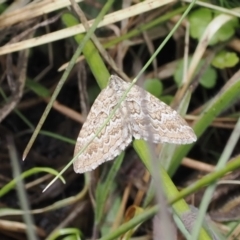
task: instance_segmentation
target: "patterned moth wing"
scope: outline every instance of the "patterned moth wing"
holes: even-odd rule
[[[129,92],[123,101],[113,117],[93,141],[88,146],[85,150],[74,162],[74,168],[75,172],[80,173],[93,170],[102,163],[113,159],[121,153],[130,143],[133,137],[137,139],[143,139],[151,142],[158,143],[165,142],[179,144],[186,144],[196,141],[196,136],[192,129],[178,113],[143,89],[134,85]],[[130,84],[125,82],[120,78],[114,75],[109,78],[109,84],[99,95],[95,101],[84,124],[79,134],[75,148],[74,156],[88,143],[106,120],[126,90],[129,88]]]
[[[192,129],[186,122],[177,112],[161,101],[143,89],[135,85],[131,89],[126,98],[126,103],[128,114],[130,121],[132,133],[135,139],[144,139],[144,140],[156,143],[165,143],[163,142],[178,144],[187,144],[196,141],[196,136]],[[124,82],[122,79],[116,76],[113,76],[114,80],[114,86],[122,86],[123,93],[129,87],[129,83]]]
[[[106,161],[112,160],[117,156],[129,145],[132,140],[132,135],[130,126],[126,110],[125,101],[124,101],[116,112],[112,119],[108,123],[102,130],[94,139],[88,146],[85,150],[73,163],[75,172],[77,173],[81,173],[95,169],[98,166]],[[74,152],[74,156],[88,143],[103,124],[106,120],[111,112],[117,104],[120,97],[117,91],[113,91],[111,84],[109,84],[108,87],[101,91],[91,108],[86,120],[81,129],[78,137]]]

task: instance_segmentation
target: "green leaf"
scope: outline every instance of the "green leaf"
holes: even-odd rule
[[[1,14],[7,9],[8,5],[4,3],[1,3],[0,6],[0,14]]]
[[[229,40],[235,33],[235,29],[238,25],[238,21],[237,18],[233,18],[233,19],[229,21],[220,28],[212,38],[210,41],[209,45],[214,45],[220,42],[223,42]]]
[[[222,69],[229,67],[233,67],[239,62],[239,58],[236,53],[224,50],[220,52],[215,56],[215,57],[212,62],[212,65],[217,68]]]
[[[41,84],[30,79],[27,79],[26,82],[26,86],[31,90],[37,94],[38,96],[45,97],[49,97],[50,95],[50,91],[42,85]]]
[[[215,86],[217,78],[217,74],[215,69],[213,67],[209,66],[208,66],[206,70],[200,79],[200,83],[203,87],[207,88],[211,88]],[[178,86],[178,88],[181,84],[183,75],[183,71],[184,61],[182,60],[180,60],[174,75],[174,80]],[[200,71],[201,68],[204,64],[204,60],[201,60],[199,64],[196,72]],[[188,65],[190,65],[191,59],[193,58],[189,57],[189,60]]]
[[[160,82],[160,80],[156,78],[152,79],[147,79],[144,83],[144,89],[146,90],[153,95],[157,97],[160,97],[162,93],[163,87],[162,82]]]
[[[101,90],[98,86],[98,85],[95,84],[91,86],[87,89],[88,95],[88,100],[90,104],[94,104],[93,103],[99,94]]]
[[[170,105],[173,100],[174,97],[171,95],[165,95],[163,96],[162,96],[159,98],[160,100],[168,105]]]
[[[123,160],[125,153],[126,152],[122,152],[115,160],[112,165],[110,170],[109,170],[105,180],[103,181],[99,181],[97,185],[96,192],[96,197],[95,216],[95,224],[98,225],[99,225],[106,215],[104,212],[106,202],[109,195],[112,190],[115,189],[115,184],[114,180]]]
[[[54,240],[58,239],[69,240],[80,240],[84,238],[80,237],[83,235],[81,231],[79,229],[75,228],[60,228],[53,232],[53,234],[49,235],[51,236],[46,239],[47,240]]]
[[[189,15],[190,29],[190,36],[195,39],[200,40],[205,30],[208,25],[215,17],[219,15],[219,13],[210,10],[205,8],[201,8],[194,11]],[[235,28],[239,27],[238,26],[238,20],[237,18],[233,18],[233,19],[222,26],[212,38],[210,41],[209,45],[214,45],[220,42],[226,41],[231,38],[234,34],[235,32]]]
[[[112,229],[112,225],[116,219],[116,215],[119,210],[121,206],[122,199],[121,196],[118,195],[114,200],[112,203],[112,204],[108,211],[104,214],[106,214],[104,223],[103,221],[103,226],[101,228],[101,232],[103,236],[107,235]],[[116,184],[115,180],[114,182],[113,180],[113,184]]]
[[[212,13],[209,9],[203,8],[201,8],[197,10],[192,12],[189,16],[190,28],[190,34],[192,38],[197,39],[199,40],[201,37],[207,26],[211,21],[213,17],[212,18]]]
[[[216,84],[217,78],[217,74],[215,69],[210,66],[209,66],[203,75],[200,80],[200,84],[204,87],[208,89],[213,88]]]

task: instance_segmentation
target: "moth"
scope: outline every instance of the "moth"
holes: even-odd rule
[[[155,143],[188,144],[194,142],[197,138],[193,130],[177,112],[143,89],[135,84],[128,93],[125,99],[121,102],[120,106],[116,111],[114,115],[107,124],[88,146],[85,150],[73,163],[75,172],[82,173],[93,170],[101,164],[107,161],[112,160],[122,152],[131,143],[133,138],[138,139],[143,139]],[[78,137],[74,152],[74,156],[88,143],[103,124],[117,104],[124,93],[129,87],[131,83],[127,83],[117,76],[111,75],[108,86],[100,92],[92,106],[86,120],[81,129]]]

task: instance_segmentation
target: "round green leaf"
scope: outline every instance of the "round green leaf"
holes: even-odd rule
[[[237,18],[233,18],[233,19],[224,24],[216,33],[212,38],[210,41],[209,45],[214,45],[218,43],[219,42],[223,42],[229,40],[235,33],[235,29],[238,25]]]
[[[229,67],[233,67],[239,62],[239,58],[236,53],[232,52],[229,52],[224,50],[220,52],[215,56],[215,57],[212,62],[212,65],[217,68],[222,69]]]
[[[162,83],[158,79],[154,78],[156,79],[147,79],[144,83],[144,89],[151,93],[153,95],[157,97],[160,97],[162,93],[163,87]]]
[[[215,12],[205,8],[199,8],[191,13],[188,18],[190,23],[190,36],[195,39],[199,40],[202,36],[205,30],[208,25],[213,19],[219,15],[219,12]],[[235,29],[239,26],[237,18],[233,18],[233,19],[229,21],[221,27],[211,39],[209,43],[209,45],[214,45],[220,42],[226,41],[234,35],[235,31]]]
[[[212,18],[212,12],[208,9],[204,8],[200,8],[200,9],[194,11],[189,15],[190,29],[190,36],[195,39],[200,39],[208,24],[211,22]]]
[[[200,80],[200,84],[204,87],[207,88],[211,88],[215,85],[217,77],[217,74],[215,69],[210,66],[208,66],[208,67],[203,75]],[[181,84],[183,75],[183,64],[184,64],[183,60],[180,60],[178,65],[174,74],[174,80],[178,86],[178,88]],[[204,60],[201,60],[197,69],[197,73],[200,70],[204,63]],[[191,56],[189,59],[189,64],[191,61]]]
[[[170,105],[173,100],[173,96],[171,95],[165,95],[163,96],[162,96],[159,98],[160,100],[168,105]]]
[[[203,75],[200,80],[200,84],[204,87],[209,89],[214,87],[216,83],[217,78],[217,74],[215,69],[211,67],[208,67],[206,71]]]

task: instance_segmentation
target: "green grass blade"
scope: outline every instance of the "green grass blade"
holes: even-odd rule
[[[240,156],[237,156],[237,157],[231,160],[224,168],[214,172],[208,174],[186,188],[184,189],[174,196],[172,196],[169,200],[169,201],[171,204],[176,202],[183,198],[196,192],[200,189],[207,186],[212,183],[216,181],[218,179],[222,177],[226,174],[239,168],[240,168]]]
[[[179,194],[177,189],[175,185],[173,183],[169,176],[166,172],[163,167],[160,167],[159,173],[165,192],[168,201],[169,200],[173,198],[178,194]],[[149,151],[145,151],[144,149],[149,149],[147,145],[147,143],[142,140],[135,140],[133,144],[134,149],[138,152],[139,156],[147,167],[148,169],[152,169],[150,165],[151,163],[150,159],[151,155]],[[172,206],[174,210],[174,211],[181,219],[181,215],[191,210],[190,209],[184,199],[178,199],[178,201],[175,201],[173,205]],[[205,230],[201,229],[200,237],[201,235],[202,239],[211,239]]]
[[[100,22],[103,18],[108,10],[111,6],[113,4],[114,0],[108,0],[107,2],[102,9],[98,16],[95,20],[92,26],[79,45],[70,62],[64,73],[61,78],[54,92],[52,97],[43,114],[31,138],[23,154],[23,160],[25,159],[37,136],[47,116],[51,109],[53,104],[57,97],[63,85],[70,73],[78,57],[81,53],[85,45],[88,41],[91,35],[95,30]]]
[[[11,160],[13,172],[13,176],[16,181],[17,193],[21,208],[24,211],[22,216],[25,223],[28,227],[26,230],[26,234],[28,238],[29,239],[33,240],[37,240],[37,238],[35,230],[33,217],[31,215],[29,210],[30,208],[27,196],[22,177],[21,176],[21,172],[17,155],[16,149],[14,144],[13,137],[8,136],[7,139],[8,144],[9,154]]]
[[[202,199],[200,206],[200,212],[197,218],[196,224],[194,225],[192,237],[193,239],[194,240],[198,238],[199,227],[201,226],[208,207],[210,203],[215,190],[217,185],[218,184],[214,183],[212,185],[207,188]],[[237,123],[228,141],[220,158],[216,167],[216,170],[219,170],[225,166],[230,157],[232,153],[234,148],[235,148],[240,136],[240,118],[239,118]]]
[[[239,98],[240,80],[240,71],[238,71],[226,84],[218,94],[211,100],[206,108],[198,118],[195,122],[193,126],[193,129],[198,138],[199,138],[210,125],[217,116],[225,109],[231,106],[233,102],[237,100]],[[188,145],[180,146],[176,151],[172,159],[172,163],[170,166],[169,171],[168,171],[170,175],[173,175],[179,166],[184,156],[186,156],[189,151],[190,151],[194,144],[192,144]]]
[[[89,39],[87,43],[85,45],[83,49],[83,53],[88,64],[94,76],[97,81],[100,88],[102,89],[106,87],[108,83],[108,80],[110,76],[109,72],[97,49],[91,40]],[[62,16],[62,20],[67,27],[70,27],[79,24],[79,21],[72,15],[68,13],[67,13]],[[86,34],[77,34],[74,38],[77,43],[80,44],[84,38]]]
[[[99,180],[96,191],[96,202],[95,221],[95,225],[98,226],[104,217],[104,211],[106,202],[109,195],[109,194],[113,188],[114,180],[123,160],[125,154],[123,152],[115,159],[112,166],[111,167],[110,171],[108,172],[106,180],[104,182],[100,182]]]
[[[50,168],[38,167],[34,167],[36,168],[32,168],[24,172],[19,176],[18,180],[16,179],[11,180],[11,181],[0,189],[0,197],[4,196],[7,193],[12,190],[13,190],[17,183],[19,181],[26,178],[31,176],[35,174],[38,174],[44,172],[55,175],[58,175],[58,172],[55,170]],[[65,183],[64,177],[60,176],[61,181],[64,183]]]

